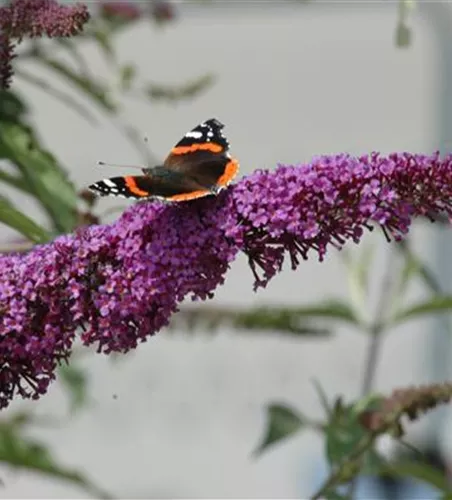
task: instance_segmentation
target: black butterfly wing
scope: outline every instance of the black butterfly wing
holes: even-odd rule
[[[210,119],[194,128],[183,137],[170,152],[163,165],[167,169],[190,177],[205,188],[215,192],[220,188],[226,186],[237,174],[239,167],[238,161],[229,155],[229,143],[222,133],[223,124],[215,119]]]
[[[198,151],[209,151],[215,153],[226,153],[229,149],[229,143],[222,133],[224,126],[221,122],[216,119],[210,119],[204,122],[203,122],[185,134],[183,138],[175,145],[171,151],[172,154],[183,154]]]
[[[102,196],[117,196],[132,199],[147,199],[158,198],[173,201],[181,201],[209,195],[211,191],[198,184],[195,180],[185,176],[160,167],[153,169],[149,175],[115,177],[102,180],[90,186],[91,190]]]

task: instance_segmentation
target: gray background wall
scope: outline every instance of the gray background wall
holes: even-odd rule
[[[174,105],[156,103],[146,106],[132,99],[126,103],[126,116],[149,138],[152,151],[161,159],[180,136],[199,121],[214,116],[223,121],[234,152],[240,159],[242,176],[258,168],[273,168],[277,162],[301,162],[318,153],[388,151],[430,152],[436,148],[449,149],[452,140],[450,86],[452,55],[447,33],[451,14],[450,4],[421,3],[412,17],[414,40],[409,50],[396,49],[393,40],[397,11],[397,2],[312,2],[220,2],[214,5],[178,4],[179,21],[159,30],[144,22],[117,40],[121,59],[135,62],[149,79],[178,83],[211,71],[217,75],[217,83],[199,98]],[[359,394],[367,337],[341,328],[333,339],[325,341],[283,339],[276,336],[246,337],[224,328],[219,334],[169,335],[163,332],[114,364],[101,355],[86,355],[81,361],[90,377],[90,406],[71,419],[64,427],[38,430],[35,434],[51,443],[55,453],[64,463],[85,469],[92,478],[119,497],[305,498],[310,492],[323,442],[308,432],[279,445],[257,460],[250,457],[264,430],[266,404],[275,400],[295,405],[316,417],[322,413],[310,379],[316,376],[332,397],[340,392],[351,399]],[[98,159],[120,163],[141,162],[137,152],[103,116],[99,127],[91,127],[41,92],[25,84],[18,84],[33,100],[36,122],[45,141],[69,168],[72,179],[81,187],[112,171],[94,166]],[[252,276],[243,258],[238,260],[213,302],[241,306],[265,303],[294,304],[347,294],[343,264],[337,252],[330,252],[325,263],[317,263],[314,256],[295,273],[286,270],[257,295],[252,292]],[[382,390],[444,376],[450,348],[431,332],[435,324],[423,322],[399,329],[385,341],[376,384]],[[1,497],[85,497],[78,489],[25,473],[15,474],[4,471]],[[437,265],[447,284],[447,238],[438,239],[433,228],[420,224],[413,231],[417,250]],[[39,414],[65,415],[66,398],[57,383],[37,405]],[[376,280],[386,262],[383,236],[376,231],[364,242],[378,247]],[[85,52],[104,78],[110,77],[97,52],[88,46]],[[125,203],[103,199],[104,209]],[[425,424],[412,427],[419,435],[429,427]],[[1,236],[11,236],[1,227]]]

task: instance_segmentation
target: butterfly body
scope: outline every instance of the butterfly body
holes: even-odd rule
[[[214,118],[200,124],[185,135],[172,149],[165,161],[162,165],[141,169],[143,174],[138,176],[122,176],[105,179],[88,187],[101,196],[119,196],[135,199],[163,199],[169,201],[185,201],[216,194],[222,189],[226,187],[237,174],[239,167],[238,161],[229,155],[229,144],[221,131],[223,124]]]

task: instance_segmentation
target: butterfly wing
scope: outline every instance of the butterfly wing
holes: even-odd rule
[[[101,196],[116,196],[131,199],[150,199],[155,198],[166,199],[172,201],[180,201],[198,198],[212,193],[194,180],[182,175],[160,167],[153,169],[154,174],[135,176],[122,176],[105,179],[89,186],[90,189]]]
[[[122,176],[104,179],[88,187],[101,196],[118,196],[133,199],[159,198],[171,201],[178,201],[189,200],[217,193],[222,188],[226,186],[237,174],[239,167],[238,161],[229,155],[229,143],[222,133],[223,124],[214,118],[200,124],[185,135],[172,149],[162,166],[144,169],[146,175],[134,176]]]
[[[227,153],[229,149],[229,143],[222,133],[224,126],[221,122],[216,119],[210,119],[200,124],[184,135],[184,137],[172,148],[171,153],[176,155],[190,153],[197,151],[209,151],[213,153]]]
[[[163,165],[167,169],[190,177],[210,191],[215,193],[220,188],[225,187],[237,174],[239,167],[238,161],[229,155],[229,143],[222,133],[223,124],[215,119],[211,119],[198,125],[185,135],[171,150]]]

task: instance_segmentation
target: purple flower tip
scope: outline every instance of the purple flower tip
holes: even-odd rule
[[[0,288],[0,407],[6,407],[15,394],[35,398],[46,391],[58,363],[68,359],[74,337],[80,329],[84,345],[95,345],[100,352],[127,352],[169,323],[170,317],[184,298],[203,299],[211,297],[217,286],[223,283],[226,271],[240,250],[246,254],[255,277],[255,287],[264,286],[282,267],[284,259],[288,254],[293,269],[312,252],[322,260],[330,246],[341,248],[347,240],[359,241],[365,229],[379,224],[387,236],[399,239],[407,232],[413,217],[444,212],[451,214],[452,156],[397,154],[384,157],[374,153],[360,157],[345,155],[317,157],[311,163],[295,166],[280,166],[274,171],[257,171],[218,196],[179,204],[139,203],[127,210],[113,225],[86,227],[73,235],[60,237],[49,244],[36,247],[26,255],[9,255],[0,257],[1,279]]]
[[[100,13],[102,17],[109,18],[115,18],[120,19],[124,21],[132,21],[140,18],[142,14],[142,10],[139,5],[129,1],[102,1],[100,4]]]
[[[11,62],[14,56],[12,40],[16,39],[20,42],[23,38],[28,37],[32,38],[44,36],[53,37],[67,37],[75,35],[81,32],[85,23],[89,20],[89,13],[86,5],[78,3],[71,5],[61,5],[55,0],[11,0],[8,4],[0,7],[0,88],[9,88],[12,72]]]

